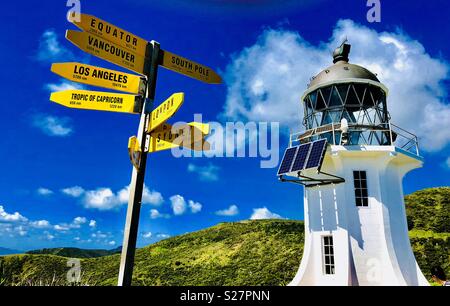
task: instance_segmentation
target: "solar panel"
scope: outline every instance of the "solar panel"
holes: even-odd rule
[[[305,169],[314,168],[319,168],[321,165],[325,151],[327,142],[326,139],[322,139],[312,143],[312,146]]]
[[[311,145],[311,143],[305,143],[307,144],[300,145],[297,153],[296,157],[292,166],[291,172],[294,171],[298,171],[303,170],[304,167],[307,159],[308,153],[310,149]]]
[[[282,162],[278,171],[278,175],[281,175],[290,172],[291,167],[297,151],[298,147],[293,147],[286,149]]]

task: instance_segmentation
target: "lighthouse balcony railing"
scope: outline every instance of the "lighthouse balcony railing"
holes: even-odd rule
[[[349,123],[345,133],[342,133],[341,124],[337,123],[328,124],[307,130],[303,132],[294,133],[290,135],[290,139],[289,146],[293,146],[312,141],[322,138],[326,138],[330,144],[337,145],[392,145],[415,155],[419,156],[419,146],[417,136],[390,122],[376,125],[364,124],[355,124]]]

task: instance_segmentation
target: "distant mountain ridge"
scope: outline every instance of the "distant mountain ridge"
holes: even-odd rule
[[[62,247],[60,248],[47,248],[29,251],[25,254],[32,254],[36,255],[38,254],[43,255],[41,254],[54,255],[63,257],[76,258],[94,258],[116,254],[121,252],[122,247],[115,248],[110,250],[100,249],[84,249],[72,247]]]
[[[0,247],[0,256],[4,255],[21,254],[25,252],[13,249],[6,248]]]

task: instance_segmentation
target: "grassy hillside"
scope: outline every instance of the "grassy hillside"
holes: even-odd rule
[[[303,243],[303,221],[262,220],[231,223],[222,223],[207,229],[167,239],[136,251],[134,281],[134,285],[285,285],[294,276],[299,264]],[[51,255],[27,255],[9,256],[0,259],[0,281],[7,285],[14,284],[20,285],[48,283],[55,284],[64,284],[65,279],[67,258]],[[119,255],[81,260],[83,282],[93,285],[116,285],[119,265]]]
[[[256,220],[221,224],[196,232],[170,238],[138,250],[136,254],[134,276],[134,285],[286,285],[293,277],[297,271],[303,249],[303,222],[283,220]],[[450,187],[422,190],[406,197],[407,211],[409,218],[411,243],[419,265],[428,278],[431,266],[440,265],[450,276],[450,234],[447,227],[439,223],[448,220],[449,209],[448,203]],[[9,285],[52,284],[65,284],[67,258],[53,255],[36,255],[26,254],[0,258],[0,284]],[[81,259],[82,273],[82,284],[97,285],[116,285],[120,254],[102,257]]]
[[[435,232],[436,233],[450,233],[450,187],[442,187],[438,188],[431,188],[418,191],[404,197],[407,210],[408,224],[409,231],[415,229]]]
[[[93,258],[111,255],[113,254],[120,253],[120,248],[115,249],[111,250],[95,249],[84,249],[68,247],[62,248],[47,248],[36,250],[28,251],[27,254],[42,254],[55,255],[64,257],[77,258]]]

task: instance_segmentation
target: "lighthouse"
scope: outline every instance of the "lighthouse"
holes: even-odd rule
[[[305,243],[299,270],[289,285],[295,286],[308,285],[343,285],[355,286],[392,285],[429,285],[416,262],[409,240],[402,184],[403,177],[410,171],[422,166],[424,160],[419,154],[417,137],[392,123],[387,104],[388,89],[383,85],[375,74],[363,67],[349,63],[350,45],[346,41],[333,52],[333,64],[312,78],[301,100],[304,111],[303,123],[306,131],[290,135],[289,146],[286,150],[277,175],[281,181],[303,185],[304,196]],[[407,107],[407,101],[395,101]]]

